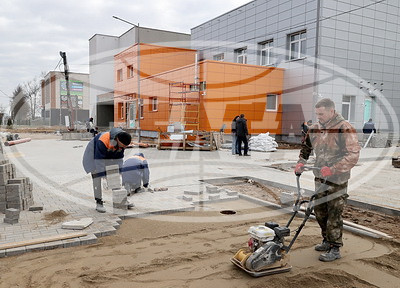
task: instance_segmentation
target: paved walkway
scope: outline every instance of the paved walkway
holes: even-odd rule
[[[4,154],[16,167],[18,176],[30,177],[34,184],[34,200],[36,205],[42,205],[45,209],[41,212],[22,211],[19,223],[12,225],[3,223],[4,214],[0,214],[0,244],[66,234],[74,231],[61,229],[62,222],[88,217],[93,217],[94,223],[83,231],[89,235],[78,239],[56,241],[56,242],[4,250],[0,250],[0,256],[13,255],[32,250],[40,250],[92,243],[96,241],[96,237],[114,234],[124,217],[139,217],[153,213],[162,213],[194,209],[196,201],[210,201],[207,195],[194,197],[191,202],[184,195],[184,191],[204,191],[206,184],[200,180],[241,176],[250,176],[288,185],[295,186],[296,182],[292,171],[283,171],[269,167],[274,164],[280,164],[284,167],[289,167],[295,164],[299,151],[291,150],[280,150],[271,153],[253,152],[250,157],[231,156],[230,150],[209,151],[184,151],[166,150],[160,151],[153,148],[141,149],[148,160],[151,172],[150,182],[153,187],[168,187],[168,191],[138,193],[129,198],[135,204],[135,208],[129,211],[113,210],[111,191],[104,191],[104,197],[107,214],[96,213],[90,174],[86,175],[81,165],[82,156],[88,141],[65,141],[53,139],[33,140],[31,142],[3,148]],[[391,158],[397,148],[384,149],[368,148],[362,151],[359,163],[353,170],[353,175],[349,189],[350,198],[391,208],[400,209],[400,194],[398,190],[400,184],[399,169],[391,167]],[[63,209],[68,215],[61,221],[56,223],[45,219],[46,214]],[[302,176],[302,187],[313,189],[313,178],[310,171]],[[223,192],[220,197],[224,199],[234,199],[238,197]],[[140,151],[138,149],[127,149],[126,158]]]

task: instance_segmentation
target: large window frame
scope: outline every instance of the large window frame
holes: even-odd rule
[[[217,54],[213,56],[213,60],[215,61],[219,61],[224,62],[224,53],[219,53],[221,54]]]
[[[306,57],[306,41],[307,39],[306,34],[306,30],[303,30],[298,32],[294,33],[288,35],[288,39],[289,43],[288,42],[289,50],[289,60],[293,60],[302,59]]]
[[[268,66],[273,64],[273,43],[274,45],[273,39],[272,39],[259,43],[259,53],[260,59],[259,64],[262,66]]]
[[[132,65],[128,65],[130,66],[127,66],[127,78],[133,78],[134,76],[134,70]]]
[[[247,47],[242,47],[244,48],[236,49],[235,51],[236,59],[236,63],[245,64],[247,64]]]
[[[150,97],[150,111],[155,112],[159,111],[158,110],[158,98],[156,97]]]
[[[266,111],[274,111],[274,112],[278,111],[278,94],[267,94],[266,97]]]
[[[350,122],[354,122],[355,120],[355,109],[356,105],[355,104],[356,96],[350,95],[343,95],[342,100],[342,113],[341,113],[344,119]]]

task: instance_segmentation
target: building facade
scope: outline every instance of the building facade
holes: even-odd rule
[[[85,73],[69,73],[69,88],[70,100],[69,102],[67,88],[64,73],[57,71],[50,71],[44,78],[41,85],[42,93],[42,103],[43,111],[42,115],[46,124],[47,123],[51,126],[69,126],[67,121],[79,121],[84,123],[89,118],[89,75]]]
[[[247,119],[250,133],[264,133],[268,131],[275,134],[281,134],[281,96],[283,88],[283,69],[274,67],[224,62],[211,60],[197,61],[197,50],[160,46],[141,43],[125,50],[115,56],[115,86],[114,99],[115,103],[114,120],[115,125],[123,127],[135,129],[139,128],[143,131],[167,131],[170,124],[178,123],[186,130],[195,130],[218,131],[224,126],[230,132],[230,123],[235,116],[244,113]],[[137,72],[141,72],[139,82]]]
[[[282,134],[284,138],[300,133],[300,124],[305,120],[314,119],[314,105],[321,98],[330,98],[335,102],[337,110],[359,130],[370,117],[374,121],[379,132],[398,134],[400,110],[400,84],[397,80],[400,75],[400,51],[397,44],[399,27],[399,2],[394,0],[380,1],[353,0],[345,1],[321,0],[255,0],[217,17],[191,29],[192,39],[192,48],[198,50],[201,60],[205,59],[284,68],[283,92],[281,101],[282,119]]]
[[[114,124],[114,86],[115,82],[114,65],[114,56],[124,50],[136,43],[156,43],[160,45],[173,47],[190,48],[190,34],[174,32],[135,26],[120,36],[115,36],[96,34],[89,39],[89,53],[90,97],[90,117],[94,118],[96,125],[103,127],[112,127]]]

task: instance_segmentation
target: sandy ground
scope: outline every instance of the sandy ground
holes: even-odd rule
[[[125,220],[116,235],[102,238],[96,245],[30,253],[14,257],[0,259],[0,287],[183,287],[249,287],[253,288],[270,287],[394,287],[398,287],[400,272],[400,244],[393,241],[387,241],[365,238],[346,232],[344,236],[345,245],[342,250],[342,259],[329,263],[318,262],[318,253],[312,247],[320,241],[318,225],[313,221],[308,222],[290,254],[292,270],[287,273],[258,278],[251,277],[230,263],[230,259],[236,251],[247,243],[249,226],[262,223],[251,221],[239,221],[241,216],[251,213],[262,213],[259,215],[271,215],[269,209],[241,200],[229,202],[223,202],[200,207],[196,211],[156,216],[150,218]],[[261,221],[274,220],[283,225],[287,221],[288,215],[263,216]],[[219,211],[228,209],[236,211],[236,215],[222,215]],[[300,223],[300,219],[296,219],[293,228]]]

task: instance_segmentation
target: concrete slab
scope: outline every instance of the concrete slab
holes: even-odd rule
[[[83,218],[79,220],[75,220],[62,223],[62,229],[78,230],[82,230],[84,229],[93,223],[93,218]]]

